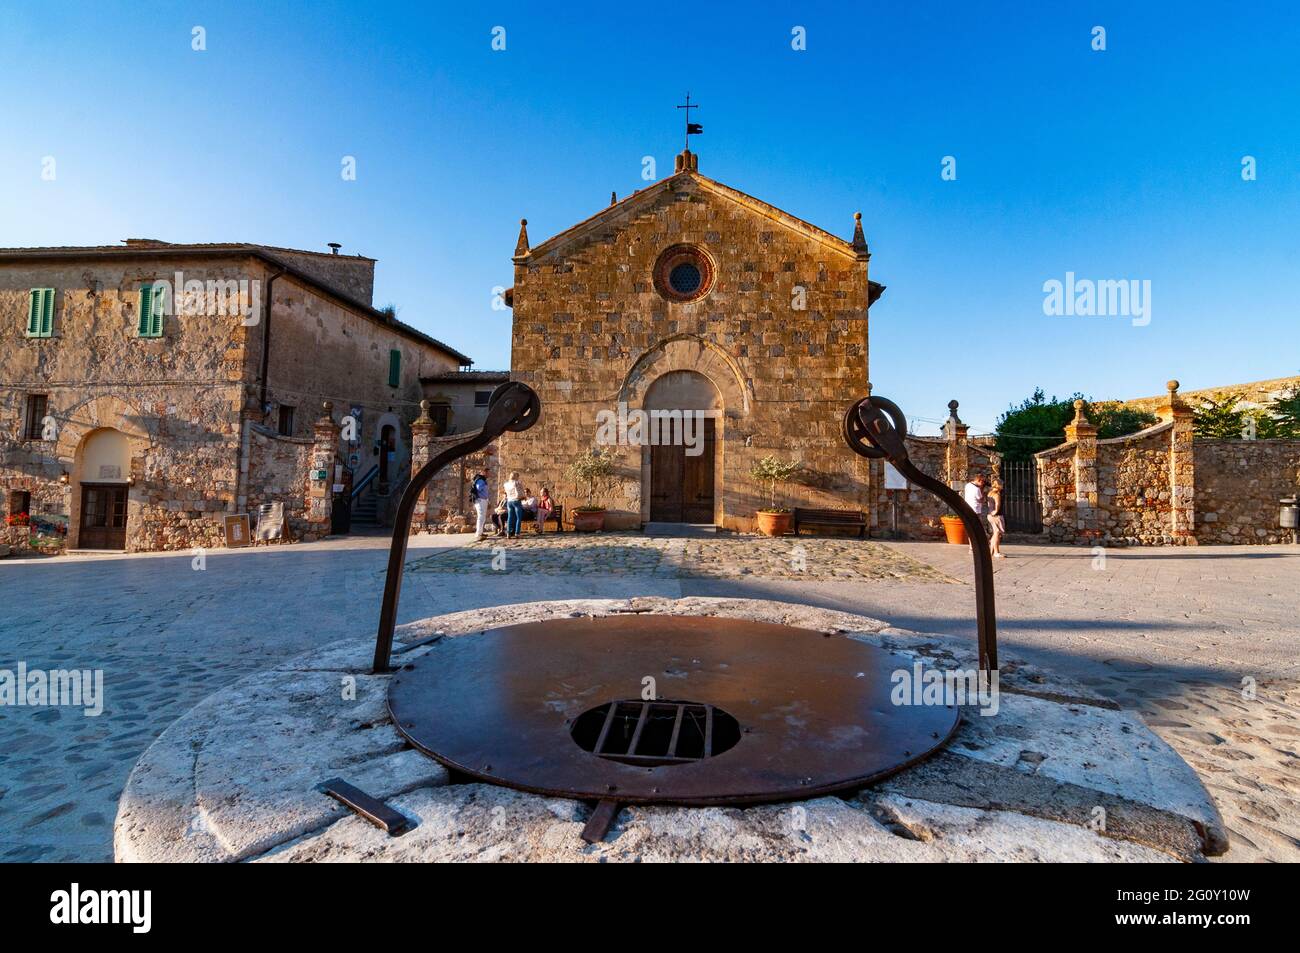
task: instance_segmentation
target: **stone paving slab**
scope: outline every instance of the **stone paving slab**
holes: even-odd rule
[[[160,733],[204,698],[239,678],[340,639],[358,640],[357,658],[367,659],[377,617],[388,540],[354,537],[300,545],[208,552],[206,571],[193,571],[189,554],[144,554],[0,561],[0,591],[22,593],[0,611],[0,666],[95,668],[105,671],[106,707],[101,718],[85,718],[75,709],[0,708],[0,860],[111,860],[113,817],[131,766]],[[1233,845],[1222,861],[1300,861],[1300,593],[1296,586],[1300,546],[1113,549],[1101,563],[1087,547],[1033,545],[1019,540],[1004,547],[1011,558],[995,563],[1004,691],[1091,694],[1137,715],[1192,765],[1218,802]],[[917,576],[846,580],[817,576],[618,574],[411,573],[406,576],[399,620],[542,598],[676,596],[742,597],[821,606],[890,620],[903,630],[944,633],[959,651],[974,646],[973,598],[969,549],[939,542],[870,542],[934,567],[943,582]],[[467,543],[469,537],[414,537],[411,559]],[[1056,681],[1015,680],[1009,666],[1019,657],[1036,663]],[[794,541],[745,537],[751,548],[789,547]],[[815,573],[821,557],[810,547],[808,563]]]
[[[527,535],[511,540],[490,538],[467,547],[418,559],[408,565],[407,573],[504,573],[528,575],[609,574],[661,575],[676,578],[793,578],[848,581],[902,579],[951,583],[955,580],[922,562],[882,544],[854,539],[807,537],[774,539],[743,534],[725,534],[707,538],[674,538],[612,533]]]
[[[851,797],[740,809],[630,808],[623,811],[606,843],[589,847],[576,838],[591,808],[581,802],[544,798],[485,785],[452,785],[436,763],[405,749],[383,712],[384,677],[368,676],[370,641],[335,645],[241,680],[206,700],[159,739],[134,768],[122,798],[115,831],[119,860],[539,860],[1118,860],[1197,859],[1223,841],[1212,800],[1175,754],[1130,716],[1059,681],[1063,702],[1006,690],[998,714],[987,718],[971,707],[947,752],[949,780],[959,788],[1005,791],[1001,803],[945,803],[933,783],[923,798],[901,786],[916,768],[894,775],[894,784]],[[632,600],[572,600],[454,613],[401,626],[397,637],[413,656],[426,651],[429,636],[460,637],[500,624],[640,610],[666,614],[706,614],[777,622],[890,643],[937,665],[959,664],[966,650],[935,635],[910,635],[881,621],[836,611],[757,600],[647,598]],[[420,821],[415,832],[391,839],[340,810],[315,787],[338,773]],[[1028,663],[1009,660],[1011,683],[1050,684],[1051,675]],[[1091,805],[1117,808],[1121,823],[1093,830]],[[355,679],[355,699],[341,698],[339,688],[350,677]],[[1086,760],[1091,749],[1107,758],[1104,772]],[[1027,774],[1059,784],[1023,784]],[[1073,801],[1055,800],[1068,787]]]

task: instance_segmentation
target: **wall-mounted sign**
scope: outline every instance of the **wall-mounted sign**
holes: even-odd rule
[[[910,487],[907,479],[887,460],[884,464],[884,469],[885,481],[884,485],[886,490],[906,490]]]
[[[316,469],[311,472],[311,479],[314,481],[325,481],[328,477],[328,470],[324,469]]]
[[[116,480],[121,478],[121,467],[118,465],[112,465],[100,464],[99,469],[98,478],[102,480],[107,479]]]
[[[250,522],[247,514],[225,515],[225,539],[227,548],[240,548],[248,545],[250,541]]]

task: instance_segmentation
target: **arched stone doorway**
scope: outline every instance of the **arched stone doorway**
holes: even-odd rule
[[[643,520],[650,522],[713,524],[720,522],[723,468],[721,458],[722,449],[723,401],[719,390],[709,378],[693,370],[671,370],[656,378],[646,390],[642,408],[646,415],[642,449],[642,482]]]
[[[387,486],[399,479],[407,459],[407,452],[402,430],[402,423],[397,414],[389,412],[380,416],[376,422],[375,440],[377,455],[376,463],[378,467],[377,482],[386,491]]]
[[[99,428],[89,432],[78,446],[74,459],[73,515],[77,526],[76,547],[83,549],[122,550],[126,548],[129,484],[131,473],[130,439],[126,433],[113,428]]]

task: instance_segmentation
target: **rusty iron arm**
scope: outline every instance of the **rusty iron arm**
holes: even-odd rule
[[[391,672],[391,653],[411,523],[419,496],[437,472],[450,463],[483,448],[506,432],[521,432],[533,426],[540,417],[540,400],[532,389],[520,382],[510,381],[499,386],[491,397],[487,418],[482,428],[465,440],[446,449],[430,460],[413,476],[402,496],[396,512],[372,670],[373,675]]]
[[[907,432],[907,420],[896,404],[882,397],[866,397],[854,403],[845,414],[843,434],[847,444],[855,453],[870,459],[888,459],[908,481],[928,490],[945,502],[962,521],[972,545],[975,575],[979,666],[983,673],[997,670],[996,623],[992,560],[987,534],[979,517],[960,495],[942,482],[922,472],[909,459],[904,437]]]

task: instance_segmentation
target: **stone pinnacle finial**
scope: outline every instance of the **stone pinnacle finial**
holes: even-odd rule
[[[852,245],[855,250],[860,253],[866,253],[868,249],[861,222],[861,211],[854,213],[855,224]]]
[[[527,223],[527,219],[521,219],[520,224],[520,231],[515,252],[516,257],[527,255],[529,251],[529,241],[526,229]]]
[[[332,414],[333,410],[333,402],[327,400],[322,403],[322,421],[328,421],[332,422],[333,418]]]
[[[1171,396],[1177,392],[1180,386],[1180,382],[1177,380],[1169,380],[1166,385],[1168,391],[1170,392]]]
[[[610,205],[612,206],[617,203],[617,196],[616,191],[611,191]]]
[[[427,399],[422,399],[419,404],[421,412],[420,417],[421,420],[431,420],[431,402]]]

